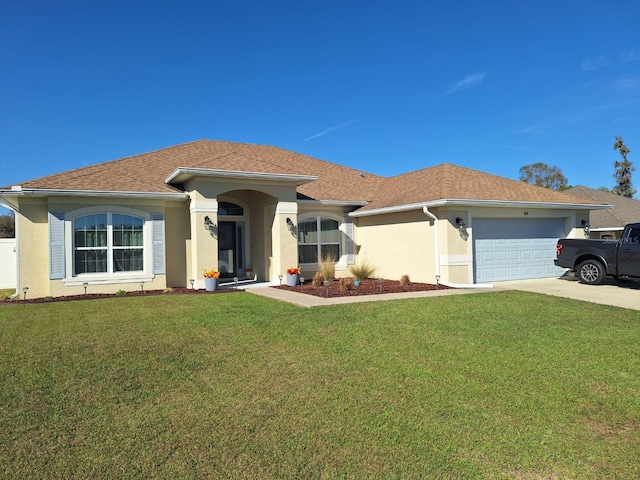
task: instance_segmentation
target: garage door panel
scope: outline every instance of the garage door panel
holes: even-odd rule
[[[553,277],[561,274],[565,271],[553,265],[557,240],[565,236],[563,219],[474,219],[473,225],[475,270],[476,282],[485,282],[520,279]]]

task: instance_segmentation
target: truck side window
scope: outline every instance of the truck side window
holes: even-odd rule
[[[626,238],[625,241],[627,243],[636,244],[640,244],[640,228],[636,227],[634,227],[630,229],[629,234]]]

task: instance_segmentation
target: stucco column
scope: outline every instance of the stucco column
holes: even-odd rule
[[[291,266],[298,266],[297,216],[298,207],[296,202],[287,202],[279,201],[276,207],[271,233],[272,233],[272,256],[270,276],[272,282],[279,282],[279,275],[286,275],[287,268]],[[286,222],[289,218],[290,223]]]
[[[204,284],[203,269],[218,269],[218,241],[217,237],[218,215],[218,202],[214,199],[196,199],[192,197],[190,207],[191,246],[190,250],[191,260],[191,267],[189,277],[195,280],[194,288],[199,289],[204,288]],[[166,254],[170,255],[170,251]]]

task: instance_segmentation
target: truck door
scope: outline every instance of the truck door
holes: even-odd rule
[[[640,277],[640,227],[635,226],[630,228],[623,237],[619,246],[618,255],[618,274],[636,277]]]

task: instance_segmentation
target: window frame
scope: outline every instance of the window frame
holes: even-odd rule
[[[152,217],[151,213],[125,207],[115,206],[99,206],[79,209],[65,214],[65,252],[66,274],[64,281],[66,285],[81,285],[86,282],[93,283],[121,283],[147,281],[153,280],[153,253],[154,249]],[[74,226],[77,219],[94,214],[107,214],[107,272],[92,272],[76,273],[76,247]],[[127,215],[142,220],[142,246],[125,247],[121,246],[114,246],[113,215]],[[133,248],[142,250],[142,258],[143,270],[121,271],[115,270],[114,251],[123,249]]]
[[[297,252],[299,261],[301,266],[306,266],[317,265],[318,262],[302,262],[300,254],[300,246],[316,245],[316,254],[321,261],[322,257],[322,245],[338,245],[338,257],[336,260],[336,265],[341,265],[345,264],[345,252],[344,227],[344,219],[336,215],[322,212],[300,215],[298,218],[298,227],[303,222],[315,219],[317,230],[317,242],[311,243],[301,243],[300,238],[299,229],[298,231]],[[322,242],[321,233],[321,224],[323,219],[329,220],[337,222],[337,231],[339,238],[337,242]]]

